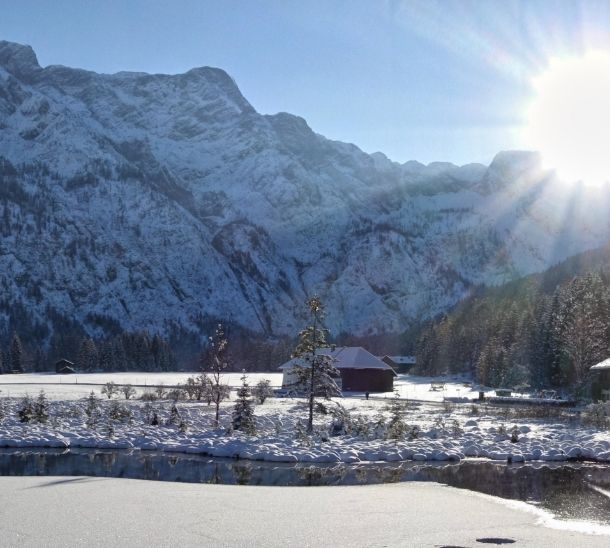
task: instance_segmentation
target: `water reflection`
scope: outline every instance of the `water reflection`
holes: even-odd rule
[[[418,464],[411,462],[352,464],[291,464],[211,458],[205,456],[156,452],[99,450],[8,450],[0,450],[0,475],[17,476],[96,476],[168,481],[250,485],[300,486],[373,484],[406,481],[433,481],[509,499],[521,500],[537,505],[562,519],[576,519],[610,525],[610,467],[581,463],[566,464],[552,463],[505,464],[477,461],[466,461],[456,464]]]

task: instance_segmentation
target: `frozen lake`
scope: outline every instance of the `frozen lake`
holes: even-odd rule
[[[475,461],[465,461],[459,464],[418,464],[410,462],[353,464],[297,464],[256,462],[147,451],[109,451],[73,449],[66,451],[40,450],[6,450],[0,450],[0,476],[81,476],[125,478],[194,483],[281,486],[321,486],[360,485],[417,481],[431,481],[490,495],[525,502],[542,510],[559,520],[592,524],[610,533],[610,467],[580,463],[562,464],[538,464],[512,465]]]

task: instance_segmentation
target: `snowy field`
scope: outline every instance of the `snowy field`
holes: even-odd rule
[[[101,385],[110,380],[118,384],[146,385],[161,384],[167,386],[184,381],[189,374],[164,373],[138,374],[105,374],[76,375],[78,384],[66,384],[70,376],[46,375],[5,375],[0,378],[0,447],[72,447],[175,451],[221,457],[287,462],[345,462],[414,460],[419,461],[456,461],[468,457],[477,457],[500,461],[565,461],[575,458],[610,463],[610,432],[584,426],[573,412],[562,410],[506,408],[474,404],[438,403],[443,396],[460,397],[479,393],[473,388],[457,381],[445,383],[445,391],[430,391],[431,379],[403,376],[398,381],[400,395],[430,400],[426,402],[400,402],[400,417],[407,427],[396,440],[389,436],[392,414],[389,408],[392,398],[375,397],[369,400],[359,397],[338,398],[327,404],[329,414],[316,414],[316,433],[307,435],[304,428],[307,412],[305,401],[300,398],[272,398],[255,408],[257,435],[229,431],[234,401],[222,402],[220,428],[214,428],[213,407],[197,401],[177,401],[182,429],[170,414],[173,402],[166,399],[149,403],[119,398],[109,401],[101,395]],[[50,398],[47,423],[20,423],[17,416],[22,396],[26,392],[35,397],[42,387]],[[92,426],[86,415],[86,396],[93,390],[99,399],[99,416]],[[269,378],[276,386],[282,377],[273,374],[248,375],[251,385],[261,378]],[[229,374],[224,380],[236,385],[240,374]],[[116,418],[117,405],[122,410],[123,418]],[[136,399],[147,389],[138,387]],[[154,426],[150,421],[155,413],[158,420]]]
[[[167,387],[185,383],[188,377],[200,374],[199,372],[162,373],[154,372],[133,372],[129,373],[87,373],[68,375],[58,375],[53,373],[21,374],[10,374],[0,375],[0,396],[22,396],[27,393],[36,394],[42,387],[50,399],[78,399],[88,394],[92,389],[96,390],[106,383],[111,381],[118,385],[130,384],[143,390],[150,387],[163,385]],[[474,399],[478,397],[479,390],[485,391],[488,396],[494,393],[488,389],[472,385],[465,380],[454,377],[442,378],[424,377],[402,374],[395,379],[394,385],[401,398],[423,401],[442,402],[444,398],[461,398]],[[255,385],[260,379],[269,379],[272,387],[279,388],[282,383],[282,373],[247,373],[249,385]],[[223,382],[232,387],[238,387],[241,383],[242,373],[224,373],[222,377]],[[391,398],[395,394],[391,392],[371,395],[374,397]],[[431,384],[443,382],[443,390],[431,390]],[[363,393],[345,393],[347,397],[351,396],[362,397]]]
[[[118,385],[130,384],[138,388],[140,393],[148,387],[163,386],[167,387],[185,383],[188,377],[199,375],[201,372],[172,372],[168,373],[148,372],[133,372],[129,373],[88,373],[64,375],[60,375],[53,373],[42,373],[10,374],[0,375],[0,396],[22,396],[26,394],[35,395],[42,388],[50,399],[78,399],[87,395],[92,389],[98,393],[102,386],[108,382],[113,382]],[[262,379],[269,379],[272,387],[281,387],[282,373],[248,373],[248,381],[252,386]],[[227,373],[222,375],[222,382],[234,387],[241,385],[241,373]]]

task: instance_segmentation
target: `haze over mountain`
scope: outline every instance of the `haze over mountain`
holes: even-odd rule
[[[200,67],[179,75],[132,73],[102,74],[60,66],[41,68],[31,47],[0,41],[0,299],[4,331],[10,329],[10,316],[16,305],[26,311],[32,321],[51,328],[55,317],[69,318],[83,325],[90,335],[101,335],[108,325],[165,332],[171,326],[198,333],[204,318],[229,320],[258,333],[293,334],[302,324],[299,314],[306,295],[317,292],[325,299],[331,331],[364,334],[402,331],[408,324],[440,313],[467,295],[474,285],[496,284],[541,271],[573,254],[602,245],[609,240],[607,191],[560,184],[552,173],[542,170],[538,156],[528,152],[500,152],[490,165],[394,163],[380,153],[368,155],[353,145],[329,140],[315,133],[302,118],[284,112],[271,116],[257,114],[228,74],[218,68]]]

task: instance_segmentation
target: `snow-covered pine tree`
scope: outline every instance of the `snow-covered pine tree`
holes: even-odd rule
[[[49,417],[49,404],[45,392],[41,389],[35,403],[33,407],[34,416],[34,420],[40,423],[46,423]]]
[[[94,429],[97,425],[101,417],[100,406],[99,401],[94,392],[92,390],[87,398],[86,407],[85,405],[86,425],[88,429]]]
[[[404,438],[407,431],[408,427],[403,418],[404,406],[400,399],[401,398],[397,390],[387,408],[390,414],[390,418],[387,424],[385,438],[398,440]]]
[[[299,333],[299,341],[293,354],[293,358],[298,358],[302,365],[295,366],[295,370],[299,380],[299,384],[303,387],[307,395],[309,412],[307,426],[307,432],[313,432],[313,416],[316,396],[321,396],[328,399],[333,396],[340,396],[341,392],[334,379],[340,375],[334,364],[334,359],[327,352],[321,352],[322,348],[328,350],[327,336],[328,330],[323,326],[324,306],[320,298],[314,295],[306,301],[311,324]]]
[[[237,399],[235,403],[232,415],[232,428],[235,430],[240,430],[251,435],[255,433],[254,407],[251,396],[251,391],[247,381],[247,377],[244,373],[241,378],[242,384],[237,393]]]

